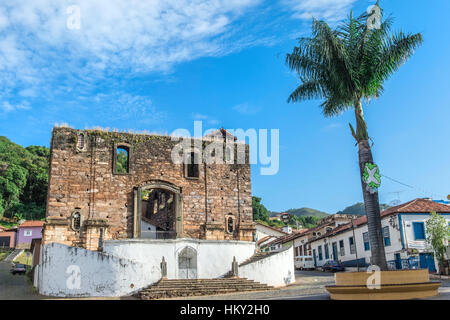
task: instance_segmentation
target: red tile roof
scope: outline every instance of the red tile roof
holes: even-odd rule
[[[275,231],[285,234],[287,234],[287,233],[281,230],[267,225],[259,222],[256,222],[254,223],[268,228]]]
[[[273,236],[268,236],[264,237],[261,239],[257,241],[257,245],[259,245],[272,237]]]
[[[432,201],[432,200],[418,198],[409,202],[393,207],[387,209],[381,212],[381,217],[384,217],[398,213],[429,213],[433,212],[442,213],[450,213],[450,206]],[[310,241],[310,243],[328,236],[337,234],[348,229],[352,228],[352,222],[354,227],[366,224],[367,222],[367,216],[364,215],[356,219],[349,223],[340,226],[336,228],[324,235]]]
[[[44,225],[44,221],[26,221],[19,225],[19,228],[28,227],[43,227]]]

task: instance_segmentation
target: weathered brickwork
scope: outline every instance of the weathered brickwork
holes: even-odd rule
[[[167,136],[121,133],[96,130],[79,130],[55,127],[52,134],[49,185],[47,209],[47,222],[44,232],[44,242],[58,242],[95,249],[90,235],[95,236],[96,242],[101,229],[103,240],[131,238],[136,237],[136,211],[141,215],[142,209],[136,200],[137,188],[144,188],[149,185],[162,184],[169,185],[180,191],[181,218],[178,218],[177,236],[200,239],[229,239],[251,241],[254,229],[252,216],[250,166],[247,159],[246,164],[199,164],[199,179],[186,178],[184,165],[172,163],[171,155],[173,147],[178,143]],[[114,174],[114,157],[116,148],[123,144],[129,148],[129,174]],[[81,227],[78,231],[73,225],[71,218],[74,211],[81,212]],[[236,223],[232,234],[226,231],[226,215],[231,215]],[[204,149],[211,142],[204,140],[201,145]],[[248,159],[248,146],[246,146],[246,154]]]

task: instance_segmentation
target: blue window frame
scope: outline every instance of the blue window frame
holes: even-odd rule
[[[424,240],[426,239],[425,234],[425,227],[424,222],[413,222],[413,226],[414,238],[416,240]]]
[[[389,226],[385,226],[387,227],[383,227],[382,230],[384,242],[385,247],[386,246],[390,246],[391,244],[390,235]]]
[[[327,259],[327,261],[330,257],[329,252],[329,248],[328,244],[325,244],[324,247],[325,255],[325,259]]]
[[[323,260],[322,250],[322,246],[320,245],[319,244],[318,249],[319,261]]]
[[[363,232],[363,237],[364,247],[365,251],[369,251],[370,249],[369,234],[370,233],[366,232],[364,234]]]

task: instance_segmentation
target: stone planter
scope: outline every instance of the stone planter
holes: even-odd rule
[[[374,273],[358,272],[335,273],[335,286],[327,286],[326,289],[330,294],[331,299],[336,300],[401,300],[423,298],[435,296],[438,294],[438,289],[442,284],[439,282],[431,282],[427,268],[418,270],[382,271],[380,278],[380,288],[369,288],[367,285],[367,280]]]

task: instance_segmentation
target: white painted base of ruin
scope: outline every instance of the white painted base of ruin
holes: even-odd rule
[[[242,241],[201,240],[191,239],[160,240],[148,239],[120,240],[105,241],[103,253],[77,248],[55,243],[44,245],[41,251],[40,263],[35,270],[34,284],[41,295],[64,297],[85,297],[94,296],[113,297],[130,295],[160,280],[161,276],[160,264],[163,257],[167,263],[167,276],[170,280],[179,278],[178,261],[178,253],[186,247],[196,250],[197,256],[197,278],[205,279],[222,277],[231,270],[233,256],[240,264],[255,253],[255,243]],[[294,282],[293,248],[267,258],[244,266],[239,268],[239,276],[274,286],[282,286]]]

